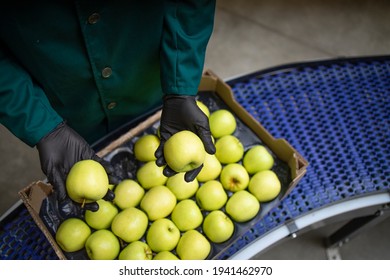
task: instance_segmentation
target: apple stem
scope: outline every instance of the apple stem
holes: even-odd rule
[[[86,201],[85,197],[82,202],[81,208],[85,208],[84,207]]]

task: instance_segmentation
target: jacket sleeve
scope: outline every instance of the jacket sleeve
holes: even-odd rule
[[[215,0],[169,0],[165,2],[165,12],[160,56],[161,62],[161,80],[163,92],[167,94],[195,95],[198,90],[198,86],[202,75],[207,44],[212,33],[214,23],[215,5]]]
[[[58,125],[63,119],[53,110],[41,87],[35,84],[27,72],[12,59],[0,45],[0,123],[4,125],[8,130],[25,143],[32,147],[44,136]]]

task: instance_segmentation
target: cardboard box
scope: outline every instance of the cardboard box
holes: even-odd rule
[[[39,214],[43,202],[52,192],[52,186],[42,181],[36,181],[31,184],[20,191],[19,194],[20,197],[36,224],[46,237],[48,241],[57,255],[59,259],[63,260],[67,259],[61,248],[57,244],[54,237],[44,223]]]
[[[281,192],[277,198],[270,202],[261,204],[261,209],[256,217],[250,221],[245,223],[235,223],[236,229],[232,238],[225,242],[220,244],[212,244],[212,251],[208,259],[217,259],[220,254],[267,214],[270,210],[277,206],[284,197],[289,194],[306,172],[308,162],[284,139],[276,139],[235,100],[230,87],[223,81],[215,75],[212,71],[208,70],[203,75],[199,89],[199,99],[212,108],[216,109],[225,107],[234,113],[241,127],[238,137],[243,140],[244,147],[260,143],[266,146],[273,154],[275,158],[275,171],[282,183],[282,188]],[[42,220],[42,204],[52,191],[52,187],[48,184],[42,181],[37,181],[20,191],[19,195],[36,223],[45,235],[60,259],[79,258],[79,255],[73,256],[62,251],[55,241],[54,232],[48,228],[46,223]],[[131,153],[131,144],[141,135],[157,129],[162,110],[157,110],[143,121],[130,127],[130,129],[119,137],[110,142],[102,149],[98,153],[99,156],[104,157],[110,161],[119,153]],[[47,217],[51,217],[50,214],[45,213]]]

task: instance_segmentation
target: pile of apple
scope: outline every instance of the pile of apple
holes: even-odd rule
[[[265,146],[257,145],[245,148],[240,140],[234,134],[237,128],[237,122],[234,115],[227,109],[217,109],[211,112],[203,102],[197,100],[199,108],[209,117],[210,130],[215,142],[216,152],[213,156],[205,152],[202,142],[197,135],[189,131],[182,131],[170,137],[164,146],[164,156],[168,165],[178,173],[171,177],[166,177],[163,173],[164,166],[158,166],[154,154],[160,143],[158,134],[143,134],[134,140],[133,152],[136,159],[140,164],[134,179],[126,179],[115,186],[109,184],[104,168],[97,162],[90,160],[80,161],[73,166],[67,178],[66,185],[69,197],[80,203],[95,201],[99,204],[99,210],[95,212],[87,210],[83,219],[79,218],[69,218],[61,223],[56,233],[56,242],[66,252],[74,252],[85,249],[90,259],[148,260],[206,259],[210,255],[213,243],[218,244],[229,241],[234,235],[237,223],[247,222],[254,218],[260,210],[260,204],[275,199],[281,191],[281,184],[277,176],[272,170],[274,158]],[[203,168],[194,181],[185,182],[184,173],[202,164]],[[115,192],[115,199],[111,202],[102,199],[109,187]]]

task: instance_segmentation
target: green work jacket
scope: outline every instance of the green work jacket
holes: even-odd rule
[[[55,0],[21,1],[13,0],[0,4],[0,122],[22,141],[32,146],[64,120],[88,141],[92,143],[116,128],[137,116],[161,105],[163,94],[196,95],[203,69],[206,47],[212,32],[215,8],[215,0],[164,1],[160,0],[87,1]]]

